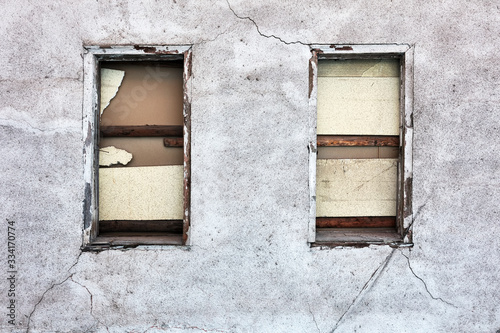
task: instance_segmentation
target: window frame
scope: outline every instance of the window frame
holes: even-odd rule
[[[330,45],[316,44],[309,46],[312,54],[309,63],[309,138],[309,176],[310,204],[308,232],[308,243],[312,246],[328,247],[347,246],[363,247],[374,244],[396,246],[413,246],[412,225],[413,221],[412,202],[412,180],[413,174],[412,165],[413,125],[413,55],[414,47],[407,44],[342,44]],[[317,95],[318,73],[318,60],[329,59],[383,59],[386,58],[400,58],[400,125],[399,142],[400,150],[398,168],[398,180],[396,232],[387,238],[367,232],[367,228],[360,228],[358,235],[351,233],[350,237],[338,236],[321,237],[317,241],[316,218],[316,171],[317,149]]]
[[[159,245],[190,245],[190,211],[191,161],[191,79],[192,45],[135,45],[101,46],[92,45],[84,47],[83,58],[84,64],[83,130],[84,149],[83,147],[85,189],[83,215],[84,219],[83,240],[82,250],[100,250],[116,246]],[[150,61],[171,61],[173,60],[183,60],[183,124],[182,128],[183,148],[183,172],[184,176],[183,191],[184,197],[183,208],[182,241],[166,241],[150,237],[147,241],[139,237],[135,238],[100,241],[98,235],[99,228],[98,205],[98,173],[99,169],[98,146],[98,140],[100,133],[99,122],[100,80],[100,63],[112,61],[137,62]]]

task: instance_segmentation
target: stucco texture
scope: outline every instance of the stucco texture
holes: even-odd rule
[[[500,44],[500,11],[497,1],[364,1],[243,1],[239,0],[197,1],[8,1],[3,1],[0,25],[0,157],[0,217],[2,233],[0,261],[0,332],[337,332],[475,332],[494,333],[500,331],[500,250],[499,246],[500,158],[500,62],[497,49]],[[82,125],[83,75],[83,45],[192,44],[192,151],[191,247],[145,247],[82,253],[83,203],[85,192]],[[413,248],[370,247],[323,249],[308,247],[309,189],[308,149],[309,139],[308,77],[309,44],[355,44],[406,43],[414,46]],[[8,310],[7,221],[15,222],[17,276],[15,325],[9,324]]]

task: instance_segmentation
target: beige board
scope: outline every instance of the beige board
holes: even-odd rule
[[[183,219],[183,166],[156,166],[152,167],[99,168],[99,220],[150,220]]]
[[[318,147],[317,152],[317,159],[358,159],[381,158],[398,158],[399,154],[399,147],[359,147],[361,146],[354,147],[351,146],[347,147]]]
[[[398,77],[319,77],[318,81],[317,122],[317,134],[322,135],[399,135],[399,97],[400,81]]]
[[[317,159],[316,188],[316,216],[323,217],[388,216],[396,216],[397,178],[397,159]]]
[[[336,59],[338,60],[320,60],[318,64],[318,77],[326,76],[347,77],[400,77],[399,63],[399,59],[356,59],[342,60]]]

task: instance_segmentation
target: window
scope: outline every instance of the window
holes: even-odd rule
[[[412,176],[411,161],[412,124],[411,103],[411,48],[406,45],[362,45],[338,46],[312,46],[310,94],[311,111],[314,115],[316,131],[310,143],[311,201],[310,242],[316,245],[330,245],[407,244],[411,243],[411,180]]]
[[[98,249],[111,246],[160,245],[189,245],[190,159],[190,115],[189,88],[191,52],[190,47],[154,46],[125,46],[106,48],[86,47],[85,64],[84,128],[85,144],[84,150],[86,187],[84,207],[85,226],[84,243],[87,249]]]

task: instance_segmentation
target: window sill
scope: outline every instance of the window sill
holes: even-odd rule
[[[328,248],[341,247],[367,247],[371,245],[388,245],[392,247],[412,247],[413,243],[405,243],[400,234],[396,232],[394,228],[316,228],[316,241],[310,245],[313,247],[324,247]]]
[[[104,233],[100,235],[92,242],[87,246],[83,248],[83,251],[100,251],[115,247],[125,247],[130,248],[145,245],[174,245],[178,246],[182,245],[182,234],[147,233],[147,232],[115,232],[111,233]]]

